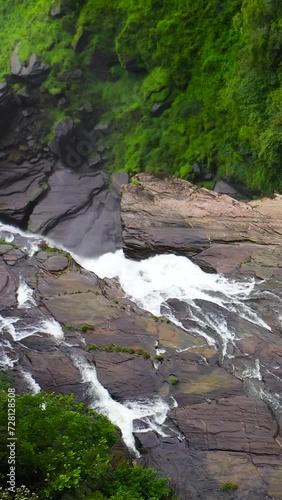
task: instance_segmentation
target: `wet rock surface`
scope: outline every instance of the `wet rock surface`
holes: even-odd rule
[[[48,189],[47,181],[51,171],[51,164],[47,161],[39,161],[36,166],[24,161],[20,166],[3,160],[0,164],[1,201],[0,202],[0,215],[3,220],[16,223],[20,226],[24,226],[29,215],[32,211],[34,205]]]
[[[237,201],[228,196],[194,186],[188,182],[175,178],[160,179],[148,174],[138,174],[136,178],[137,184],[130,184],[123,189],[121,212],[123,228],[123,241],[125,252],[134,257],[143,257],[157,253],[171,252],[194,257],[196,262],[210,270],[217,270],[221,263],[221,253],[224,257],[224,250],[230,245],[238,249],[239,259],[242,253],[247,261],[249,257],[245,245],[254,250],[259,246],[272,245],[276,247],[281,244],[282,232],[282,219],[266,217],[246,203]],[[217,252],[217,265],[208,258],[213,250]],[[206,252],[206,257],[204,260],[202,252]],[[233,267],[236,261],[233,257],[232,261]]]
[[[45,235],[78,254],[82,256],[90,256],[116,250],[121,247],[120,208],[119,194],[109,189],[109,178],[102,172],[74,172],[66,170],[62,165],[47,159],[43,159],[34,164],[26,161],[18,165],[5,160],[0,161],[0,181],[1,185],[0,216],[1,220],[10,224],[15,224],[24,229]]]
[[[12,244],[6,243],[0,244],[1,272],[1,316],[7,320],[19,319],[13,325],[15,332],[1,322],[1,361],[7,356],[14,367],[16,389],[19,393],[35,389],[26,374],[31,374],[34,380],[43,390],[77,394],[77,399],[93,404],[93,397],[74,360],[78,356],[83,358],[88,367],[96,367],[98,379],[116,401],[122,402],[151,401],[159,397],[171,407],[164,429],[165,438],[148,427],[149,420],[135,420],[135,436],[137,445],[142,452],[141,463],[157,468],[161,474],[170,477],[171,485],[180,499],[220,499],[228,495],[231,499],[281,498],[282,445],[278,421],[267,403],[254,394],[252,398],[247,383],[243,383],[230,368],[234,360],[222,362],[221,351],[206,344],[205,339],[194,335],[192,330],[185,331],[171,323],[159,320],[140,309],[126,298],[117,283],[110,280],[102,280],[79,267],[68,254],[38,250],[32,257],[15,246],[28,246],[25,238],[16,236]],[[258,356],[265,361],[260,370],[267,390],[279,391],[279,381],[268,374],[278,385],[274,387],[267,379],[267,367],[274,372],[274,362],[281,367],[280,339],[276,342],[270,331],[242,320],[240,337],[235,341],[238,357],[246,371],[250,362]],[[33,291],[34,304],[19,309],[17,299],[20,276]],[[184,321],[192,311],[187,305],[175,299],[168,301],[168,307]],[[203,301],[200,304],[204,314],[224,314],[218,305]],[[148,353],[149,359],[135,353],[106,351],[118,347],[136,350],[141,347]],[[154,359],[156,338],[166,350],[156,368]],[[12,249],[22,254],[12,267],[4,261]],[[228,480],[238,485],[238,490],[228,493],[221,489]],[[235,321],[235,315],[224,311],[228,323]],[[172,383],[171,376],[178,381]]]
[[[169,470],[172,484],[180,498],[198,498],[206,494],[205,498],[221,498],[223,494],[221,490],[228,481],[238,486],[238,490],[232,491],[227,495],[233,498],[268,498],[268,495],[280,498],[279,487],[279,475],[281,471],[281,447],[277,445],[276,438],[278,430],[277,425],[264,402],[247,399],[244,395],[220,400],[216,404],[209,403],[197,404],[173,410],[171,417],[181,431],[184,438],[182,442],[176,439],[163,438],[160,445],[149,450],[148,455],[143,458],[144,463],[162,470]],[[263,448],[264,456],[260,456]],[[184,469],[187,474],[183,477]]]
[[[151,360],[145,359],[141,356],[131,355],[120,353],[111,353],[102,352],[94,354],[94,360],[100,382],[106,387],[114,398],[121,402],[133,400],[137,398],[153,398],[157,391],[158,379],[160,378],[154,369]]]
[[[0,358],[1,366],[14,368],[16,389],[19,393],[38,389],[37,384],[44,390],[76,394],[78,399],[95,405],[96,399],[90,389],[89,374],[94,367],[99,380],[115,401],[133,405],[137,402],[147,404],[157,399],[170,408],[161,436],[150,428],[150,417],[136,419],[134,426],[136,442],[142,454],[141,462],[154,467],[169,478],[179,500],[194,499],[210,500],[228,498],[243,500],[282,498],[281,383],[282,379],[281,292],[281,220],[277,203],[275,216],[271,217],[269,206],[261,211],[223,195],[200,190],[182,180],[156,179],[146,175],[138,175],[141,185],[126,185],[126,177],[116,179],[117,189],[122,191],[123,244],[127,254],[139,258],[156,253],[173,252],[191,256],[204,269],[223,273],[239,283],[247,279],[256,281],[256,285],[241,304],[223,303],[220,291],[189,302],[164,297],[161,313],[175,317],[183,327],[177,326],[164,317],[157,318],[139,308],[127,298],[117,281],[103,280],[82,269],[67,253],[49,249],[35,237],[28,239],[1,229],[0,256]],[[14,171],[9,169],[5,159],[1,161],[2,186],[0,206],[2,220],[18,223],[57,241],[78,253],[93,256],[98,247],[102,253],[121,245],[119,226],[119,194],[108,191],[108,178],[102,172],[77,172],[44,158],[37,162],[13,163]],[[33,291],[32,299],[20,306],[19,297],[23,280]],[[236,484],[239,489],[232,491],[221,490],[228,481]],[[247,313],[244,306],[259,314],[260,325]],[[156,356],[155,340],[166,351]],[[86,372],[80,371],[78,359],[84,360]],[[222,328],[231,335],[225,343]]]
[[[275,442],[275,438],[279,431],[277,424],[271,415],[265,403],[261,401],[255,401],[243,396],[219,399],[216,404],[211,404],[205,403],[177,409],[172,412],[171,417],[185,437],[191,449],[202,450],[212,450],[253,453],[254,454],[260,453],[263,448],[266,455],[281,455],[282,451]]]
[[[29,219],[28,227],[30,231],[45,235],[54,240],[59,242],[69,249],[82,256],[91,256],[115,250],[121,246],[119,211],[119,196],[108,189],[108,177],[101,172],[87,172],[75,173],[62,168],[55,171],[50,177],[48,182],[49,190],[46,196],[35,207]]]

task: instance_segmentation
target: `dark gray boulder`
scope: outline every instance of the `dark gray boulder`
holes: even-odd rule
[[[11,59],[11,72],[12,74],[10,78],[11,82],[25,82],[33,86],[39,86],[45,81],[49,74],[51,69],[48,64],[41,63],[35,53],[31,55],[28,64],[21,64],[18,54],[18,49],[16,48],[13,53]]]
[[[33,232],[43,234],[63,245],[70,250],[82,256],[92,256],[113,251],[121,247],[121,232],[119,198],[118,194],[108,189],[108,178],[103,172],[83,172],[78,173],[57,167],[56,171],[52,174],[48,182],[49,192],[34,208],[29,220],[28,228]]]
[[[58,19],[62,17],[63,15],[62,9],[60,3],[58,3],[58,4],[52,7],[50,14],[53,19]]]
[[[232,187],[232,186],[224,181],[219,181],[215,184],[214,191],[221,194],[234,195],[237,193],[237,190]]]
[[[24,226],[29,214],[32,210],[34,205],[43,195],[48,189],[47,181],[51,170],[51,163],[47,160],[39,161],[35,164],[26,161],[19,165],[3,160],[0,163],[1,206],[0,209],[0,217],[7,222],[17,224]]]
[[[0,83],[0,131],[4,130],[9,124],[17,108],[17,103],[14,95],[7,83]]]

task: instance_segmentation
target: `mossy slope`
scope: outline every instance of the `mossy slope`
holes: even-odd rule
[[[116,125],[115,132],[108,140],[112,153],[111,168],[115,170],[125,169],[131,173],[139,171],[162,171],[193,179],[193,164],[200,163],[203,172],[214,172],[219,177],[232,178],[264,193],[282,189],[281,101],[282,5],[278,0],[169,0],[111,0],[66,0],[61,2],[62,18],[51,19],[50,10],[58,1],[36,0],[1,0],[0,5],[1,41],[0,74],[9,72],[9,58],[14,47],[20,41],[19,54],[23,61],[33,50],[53,67],[45,85],[49,92],[59,98],[65,95],[67,102],[64,113],[74,116],[81,105],[90,102],[100,119]],[[83,70],[83,79],[78,81],[62,81],[60,74],[79,68]]]

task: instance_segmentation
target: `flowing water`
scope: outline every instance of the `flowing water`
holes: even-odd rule
[[[33,291],[26,283],[22,277],[21,276],[19,286],[17,292],[18,308],[22,309],[24,308],[26,309],[36,305],[36,303],[33,297]]]
[[[189,317],[184,319],[191,319],[187,331],[205,339],[208,344],[216,348],[221,352],[222,364],[226,358],[232,360],[235,356],[227,351],[229,347],[236,349],[236,341],[240,340],[235,327],[229,327],[227,320],[219,311],[207,312],[196,301],[204,301],[219,307],[223,312],[234,314],[238,321],[242,319],[271,333],[271,328],[248,303],[255,299],[267,296],[270,292],[260,291],[259,286],[253,279],[240,282],[231,281],[219,274],[209,274],[203,271],[186,257],[169,254],[157,255],[142,261],[133,261],[125,257],[121,250],[113,254],[107,254],[95,259],[84,259],[74,256],[81,266],[95,273],[101,278],[117,278],[127,296],[141,308],[157,316],[161,316],[162,306],[170,299],[177,299],[189,305]],[[229,369],[233,375],[244,381],[246,389],[250,394],[266,401],[281,419],[282,412],[282,397],[277,393],[272,393],[265,387],[260,371],[260,359],[246,355],[247,366],[230,364]],[[185,321],[179,319],[168,309],[164,315],[178,326],[185,330]],[[273,371],[268,370],[269,375],[278,378]]]
[[[113,400],[107,390],[102,386],[97,377],[95,366],[87,362],[82,356],[74,355],[73,360],[81,375],[82,381],[88,385],[88,394],[92,398],[91,407],[100,413],[107,416],[110,420],[120,428],[125,443],[129,449],[138,455],[135,446],[135,440],[133,435],[133,431],[138,431],[138,426],[134,425],[134,420],[143,420],[151,430],[156,430],[161,435],[165,435],[162,429],[162,425],[165,421],[170,408],[168,404],[158,397],[151,400],[136,401],[128,402],[121,404]]]
[[[229,346],[234,346],[238,336],[235,328],[230,328],[225,318],[216,312],[218,307],[270,332],[272,328],[250,307],[248,300],[260,293],[254,280],[239,282],[233,282],[220,275],[206,273],[187,258],[173,255],[158,255],[139,262],[127,259],[121,250],[111,254],[107,254],[95,259],[84,259],[74,255],[75,260],[84,268],[95,273],[101,278],[117,278],[125,294],[141,308],[157,316],[161,315],[163,305],[170,299],[178,299],[189,306],[189,319],[194,323],[194,327],[189,326],[189,332],[202,337],[203,341],[219,349],[223,360],[234,357],[228,352]],[[79,371],[81,379],[85,386],[91,407],[105,415],[121,429],[123,438],[129,449],[136,453],[133,431],[144,431],[144,426],[140,425],[141,420],[147,428],[155,430],[160,434],[165,434],[165,423],[168,411],[177,404],[175,400],[168,403],[159,397],[149,400],[128,401],[122,404],[113,400],[108,392],[101,384],[98,379],[95,366],[91,364],[66,341],[64,332],[60,324],[53,319],[43,317],[37,324],[25,325],[18,316],[4,317],[0,315],[0,335],[2,339],[0,347],[0,366],[12,368],[18,361],[11,356],[13,349],[10,343],[2,336],[7,331],[16,343],[29,336],[52,336],[55,344],[67,354]],[[250,393],[265,400],[275,410],[282,408],[282,400],[280,396],[269,392],[264,386],[262,380],[260,359],[254,356],[247,367],[234,368],[233,374],[244,381]],[[31,257],[39,248],[40,238],[0,224],[0,237],[8,242],[16,240],[18,234],[24,238],[23,250]],[[20,276],[17,293],[18,309],[27,310],[36,306],[32,290]],[[22,375],[30,391],[35,394],[40,391],[40,386],[31,374],[22,369]],[[172,310],[167,309],[165,315],[177,325],[185,329],[185,324],[175,316]],[[215,308],[211,313],[205,313],[197,301],[213,304]],[[267,367],[269,374],[279,379],[277,375]],[[180,349],[176,348],[176,352],[181,352],[186,349]],[[160,345],[158,352],[164,353]]]
[[[243,301],[249,298],[255,287],[255,281],[233,282],[217,274],[208,274],[203,271],[186,257],[178,256],[172,254],[158,255],[142,261],[133,261],[126,258],[121,250],[113,254],[107,254],[97,259],[85,259],[75,256],[75,258],[84,268],[93,272],[101,278],[117,278],[126,294],[141,308],[157,316],[161,316],[161,307],[168,300],[172,298],[182,301],[189,305],[191,309],[190,319],[196,322],[195,332],[203,336],[210,345],[216,345],[216,339],[212,336],[207,335],[204,331],[214,330],[220,338],[223,355],[225,357],[228,343],[233,342],[236,337],[236,333],[229,330],[225,320],[213,314],[203,316],[201,308],[196,301],[203,300],[217,305],[228,311],[233,312],[250,322],[271,330],[271,328]],[[168,318],[178,325],[185,328],[177,318],[171,313],[166,313]]]

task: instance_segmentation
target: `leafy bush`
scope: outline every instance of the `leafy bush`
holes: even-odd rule
[[[0,370],[0,390],[6,390],[10,387],[12,386],[13,380],[14,379],[13,372],[10,368],[4,370]]]
[[[229,482],[224,483],[221,487],[221,490],[225,491],[229,491],[236,490],[238,489],[238,485],[235,483]]]
[[[160,354],[156,354],[154,358],[156,361],[163,361],[164,360],[164,356]]]
[[[17,466],[16,480],[18,489],[17,494],[12,496],[18,500],[37,499],[20,485],[24,484],[42,500],[73,499],[105,499],[118,500],[122,498],[145,500],[160,500],[168,496],[167,480],[158,478],[155,471],[141,467],[132,467],[125,457],[114,467],[115,446],[120,442],[120,435],[116,427],[105,417],[96,413],[81,403],[76,405],[73,396],[40,393],[36,395],[16,396],[17,422],[17,440],[16,444]],[[7,431],[7,394],[0,392],[0,479],[3,485],[8,472]],[[10,498],[6,491],[1,498]]]
[[[11,493],[7,490],[2,490],[0,487],[0,496],[1,500],[12,500],[10,499],[19,500],[39,500],[39,498],[35,493],[31,493],[31,491],[27,488],[24,486],[19,487],[21,488],[16,488],[15,493]]]
[[[135,348],[129,348],[116,345],[111,345],[103,347],[95,344],[92,344],[87,347],[88,352],[89,351],[112,352],[131,354],[133,354],[144,357],[145,359],[149,359],[150,355],[147,351],[142,348],[138,348],[134,349]]]
[[[178,378],[174,376],[170,376],[169,379],[169,383],[172,385],[176,385],[178,382]]]

